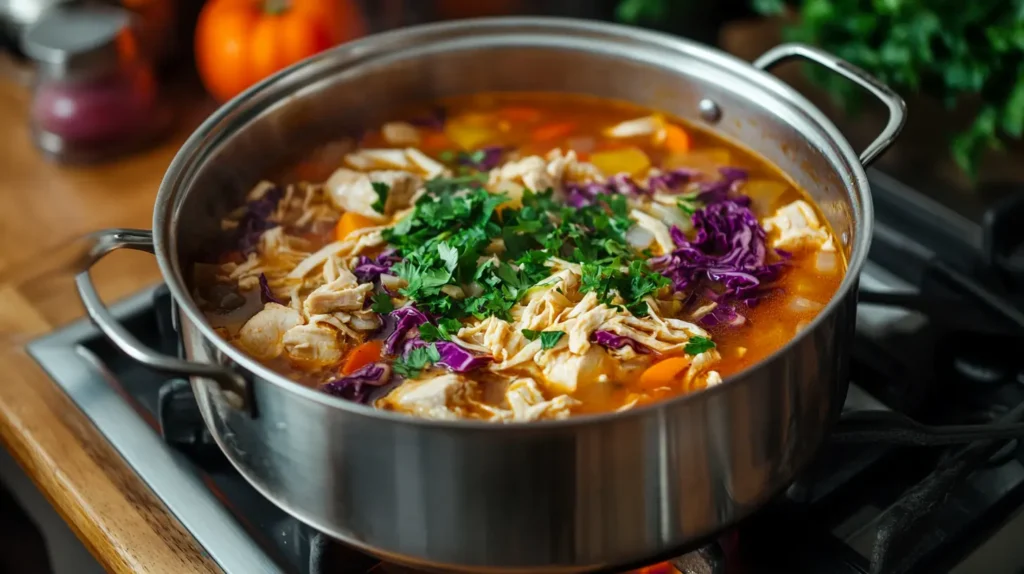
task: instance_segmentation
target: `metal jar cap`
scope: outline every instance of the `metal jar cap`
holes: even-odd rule
[[[22,38],[22,51],[53,74],[62,75],[88,69],[116,66],[125,55],[126,41],[129,37],[131,20],[129,12],[113,6],[97,5],[73,5],[57,7],[47,12],[25,32]]]

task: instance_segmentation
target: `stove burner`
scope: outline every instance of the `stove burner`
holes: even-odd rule
[[[719,542],[713,542],[694,551],[669,561],[681,574],[727,574],[725,554]]]

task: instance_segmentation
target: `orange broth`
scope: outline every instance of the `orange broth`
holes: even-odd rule
[[[630,104],[582,96],[559,94],[490,93],[450,98],[399,115],[395,120],[419,117],[440,105],[446,112],[445,130],[426,131],[418,149],[441,161],[455,151],[470,151],[488,146],[506,146],[517,151],[520,156],[542,155],[556,148],[575,151],[582,161],[592,161],[603,152],[631,147],[644,151],[652,166],[667,169],[693,167],[713,177],[722,166],[746,169],[750,177],[740,190],[752,198],[752,207],[759,220],[798,198],[814,205],[808,194],[797,188],[793,181],[766,160],[735,143],[676,118],[664,118],[688,135],[689,151],[670,150],[647,135],[616,140],[601,134],[609,126],[656,112]],[[814,262],[821,252],[812,250],[793,256],[772,293],[753,308],[740,308],[747,321],[742,326],[717,326],[708,328],[722,358],[714,367],[724,378],[758,363],[791,340],[833,296],[844,276],[846,264],[840,251],[833,252],[835,272],[819,273]],[[595,384],[573,396],[583,403],[573,413],[604,412],[620,408],[632,390],[630,381],[624,381],[609,389]],[[281,181],[322,180],[338,166],[337,157],[314,156],[282,176]],[[344,357],[336,368],[312,374],[282,358],[267,364],[304,384],[314,385],[328,378],[346,362]],[[365,131],[357,147],[390,148],[379,129]],[[329,229],[318,229],[306,234],[317,249],[334,239]],[[651,402],[694,390],[680,387],[652,394],[642,402]],[[820,222],[826,222],[815,205]]]

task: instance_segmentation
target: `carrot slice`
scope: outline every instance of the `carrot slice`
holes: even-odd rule
[[[647,368],[640,376],[640,386],[646,389],[655,389],[661,387],[671,386],[679,379],[681,374],[690,366],[691,360],[687,357],[678,356],[668,358],[654,364]]]
[[[691,141],[688,133],[680,127],[674,124],[670,124],[665,127],[666,133],[665,145],[668,150],[677,153],[685,153],[689,151],[691,147]]]
[[[369,218],[354,212],[345,212],[338,221],[335,228],[335,238],[340,241],[345,239],[348,235],[357,230],[360,229],[377,225],[377,222]]]
[[[428,132],[423,137],[421,144],[421,151],[433,153],[453,147],[453,144],[444,132]]]
[[[524,107],[517,107],[513,106],[503,108],[497,111],[496,115],[502,119],[511,122],[521,122],[528,123],[535,122],[541,118],[541,111],[532,108]]]
[[[572,133],[576,128],[576,124],[572,122],[561,122],[544,125],[532,131],[532,140],[537,142],[548,141],[566,137]]]
[[[349,354],[341,370],[343,375],[348,375],[369,364],[379,361],[381,357],[382,343],[380,340],[372,340],[361,344],[354,348]]]

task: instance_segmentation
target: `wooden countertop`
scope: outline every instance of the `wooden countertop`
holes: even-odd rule
[[[31,338],[84,315],[69,275],[50,277],[18,286],[0,284],[0,363],[6,375],[0,385],[0,439],[86,546],[109,571],[121,573],[191,573],[220,572],[215,564],[65,395],[22,349]],[[31,144],[27,124],[28,93],[22,73],[0,57],[0,175],[0,278],[31,259],[42,258],[57,245],[87,231],[113,226],[150,228],[153,203],[162,174],[186,136],[212,107],[196,87],[181,88],[174,133],[155,148],[100,166],[66,168],[47,161]],[[142,253],[118,252],[96,266],[93,275],[103,299],[112,301],[160,281],[154,258]]]

